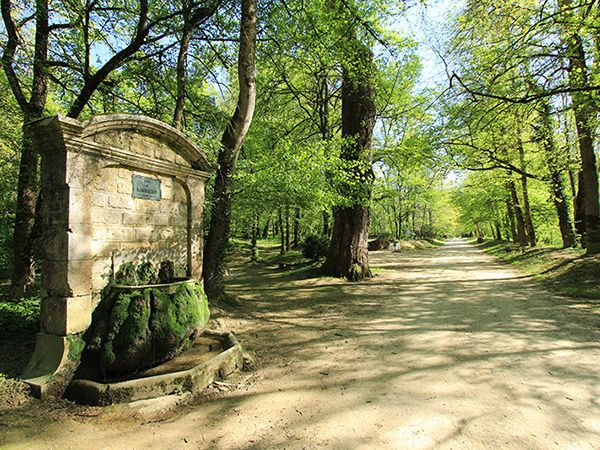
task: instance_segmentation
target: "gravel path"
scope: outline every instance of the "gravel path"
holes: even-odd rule
[[[66,414],[38,425],[25,421],[6,431],[4,444],[11,448],[171,448],[259,449],[270,448],[376,448],[535,449],[600,448],[600,316],[583,303],[554,297],[529,279],[459,239],[437,249],[396,253],[375,251],[370,258],[378,276],[367,282],[352,284],[329,278],[299,280],[270,268],[234,268],[231,273],[231,290],[243,299],[247,310],[225,323],[236,332],[241,343],[256,353],[256,370],[241,377],[237,389],[209,393],[178,410],[144,419],[131,414],[131,409],[117,407],[89,419]]]

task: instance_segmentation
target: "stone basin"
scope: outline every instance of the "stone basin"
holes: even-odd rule
[[[237,370],[241,369],[243,364],[242,349],[234,335],[230,332],[204,331],[189,349],[172,359],[152,368],[131,375],[113,378],[108,380],[74,379],[70,384],[66,393],[67,398],[83,404],[102,406],[117,403],[123,403],[169,395],[175,393],[189,392],[195,394],[201,391],[216,380],[223,379]]]

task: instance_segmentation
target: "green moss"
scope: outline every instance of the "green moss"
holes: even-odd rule
[[[107,291],[102,303],[95,314],[93,330],[89,337],[87,350],[99,352],[100,367],[102,374],[115,374],[128,372],[152,365],[157,362],[163,361],[176,354],[192,341],[188,338],[195,332],[205,327],[209,318],[208,302],[205,294],[199,283],[184,283],[168,288],[150,287],[142,289],[131,290],[115,287]]]
[[[139,285],[146,285],[154,283],[157,281],[157,273],[155,267],[150,262],[146,262],[139,265],[136,270],[137,274],[137,281]]]
[[[85,342],[80,336],[76,335],[68,335],[67,339],[69,347],[68,348],[68,360],[75,362],[79,361],[82,353],[85,346]]]
[[[149,335],[148,324],[151,312],[150,307],[150,289],[140,291],[136,291],[131,295],[129,304],[127,310],[127,314],[121,326],[115,336],[113,344],[113,353],[118,354],[125,355],[148,341]]]
[[[123,285],[133,286],[138,284],[137,273],[136,267],[134,263],[130,262],[126,262],[121,265],[116,273],[114,277],[114,281],[118,284]]]
[[[111,313],[107,336],[101,355],[101,365],[104,367],[108,366],[114,363],[116,359],[114,351],[113,352],[114,341],[127,317],[128,308],[131,301],[131,297],[139,293],[139,291],[134,291],[131,295],[125,294],[120,295],[116,299]]]

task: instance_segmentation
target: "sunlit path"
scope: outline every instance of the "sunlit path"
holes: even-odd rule
[[[246,270],[243,266],[233,270],[229,285],[248,305],[238,319],[226,320],[247,348],[255,351],[257,368],[240,387],[209,400],[201,398],[184,409],[142,424],[117,410],[98,419],[70,420],[68,426],[50,424],[43,437],[32,435],[19,442],[13,433],[8,443],[25,448],[45,448],[50,441],[62,448],[362,448],[595,448],[600,446],[600,327],[600,318],[582,305],[556,298],[508,267],[462,241],[454,239],[439,249],[398,253],[377,251],[370,256],[378,276],[367,282],[353,285],[336,279],[295,279],[269,268]]]

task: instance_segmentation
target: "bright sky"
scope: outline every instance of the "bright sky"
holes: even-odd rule
[[[448,19],[456,14],[464,6],[464,0],[427,0],[424,5],[417,5],[410,8],[399,25],[400,30],[412,37],[419,43],[419,53],[423,66],[423,72],[422,85],[427,86],[432,86],[438,83],[447,81],[443,63],[432,49],[436,47],[440,48],[444,38],[444,33],[448,23]]]

